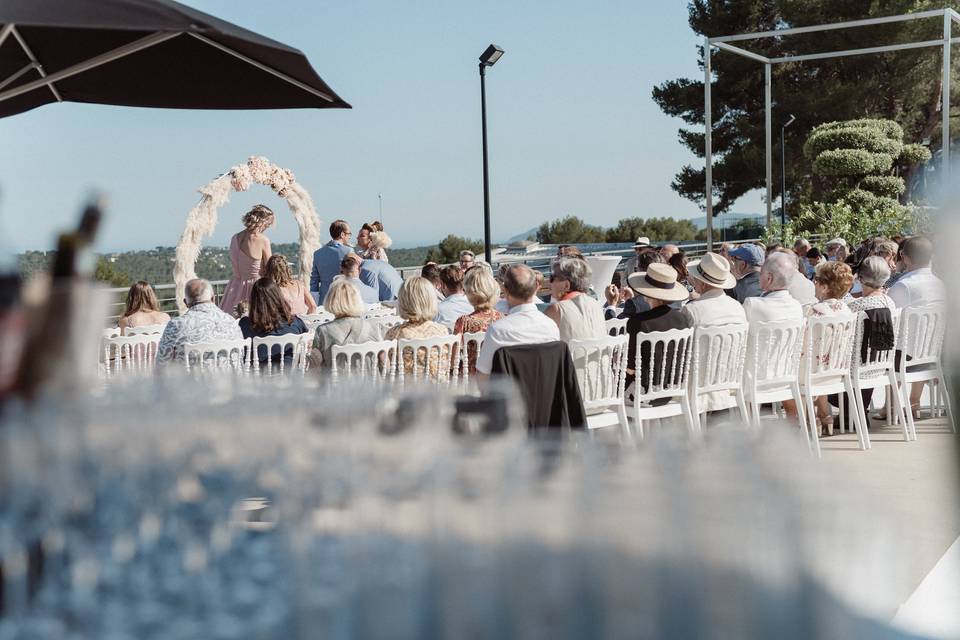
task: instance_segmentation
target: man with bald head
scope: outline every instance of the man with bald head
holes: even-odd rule
[[[797,272],[797,264],[795,256],[775,251],[764,262],[759,273],[759,284],[763,294],[759,296],[745,298],[743,305],[748,323],[783,321],[788,320],[803,320],[803,307],[790,293],[789,289],[794,276]]]
[[[477,376],[481,380],[490,374],[494,354],[499,348],[520,345],[540,344],[560,340],[558,325],[537,308],[538,279],[533,270],[525,264],[514,264],[504,271],[502,286],[509,310],[505,317],[491,324],[487,331],[476,362]]]
[[[184,314],[170,320],[166,325],[159,344],[156,358],[159,364],[184,359],[183,345],[189,343],[199,343],[223,340],[242,340],[243,336],[236,318],[222,311],[213,303],[214,293],[211,283],[204,279],[193,279],[186,283],[183,303],[189,308]]]

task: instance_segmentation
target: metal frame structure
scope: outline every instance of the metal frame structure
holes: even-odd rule
[[[704,42],[704,83],[705,155],[707,245],[712,251],[713,241],[712,113],[711,59],[714,47],[764,64],[765,108],[765,148],[766,218],[768,227],[772,222],[772,99],[771,70],[773,65],[788,62],[798,62],[930,47],[943,47],[942,82],[942,168],[945,175],[950,171],[949,123],[950,67],[951,44],[960,40],[952,37],[953,22],[960,24],[960,13],[948,8],[916,13],[827,24],[717,37],[705,37]],[[839,51],[769,58],[729,43],[765,38],[861,27],[939,17],[943,18],[943,39],[904,43]]]
[[[69,78],[180,36],[187,35],[237,58],[290,84],[329,102],[335,102],[332,97],[294,78],[203,35],[191,32],[157,32],[83,61],[61,70],[48,74],[13,23],[9,23],[0,28],[0,47],[11,34],[31,62],[7,78],[0,80],[0,103],[44,86],[49,89],[59,103],[63,100],[55,85],[56,82]],[[42,76],[38,79],[4,91],[2,89],[33,68]]]

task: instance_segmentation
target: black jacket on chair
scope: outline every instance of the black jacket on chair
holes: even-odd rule
[[[516,382],[526,406],[528,427],[532,429],[541,427],[562,428],[586,428],[586,416],[573,362],[567,344],[561,341],[547,343],[502,347],[495,352],[491,369],[491,375],[503,374],[511,376]]]

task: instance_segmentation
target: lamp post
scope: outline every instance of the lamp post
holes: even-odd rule
[[[786,194],[785,161],[785,130],[795,121],[795,117],[792,113],[783,125],[781,129],[781,241],[785,243],[786,239],[785,227],[786,221]]]
[[[484,223],[484,239],[485,259],[488,264],[492,264],[490,242],[490,216],[489,193],[488,164],[487,128],[486,117],[485,82],[485,72],[486,68],[494,65],[504,53],[503,49],[491,43],[479,58],[479,68],[481,91],[482,146],[483,164]]]

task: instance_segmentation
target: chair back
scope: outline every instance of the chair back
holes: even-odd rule
[[[309,333],[314,332],[317,327],[332,321],[335,319],[334,315],[328,312],[322,311],[321,312],[319,306],[317,313],[311,314],[303,314],[298,316],[304,323],[307,327]]]
[[[136,327],[126,327],[124,331],[125,335],[129,336],[138,335],[161,335],[166,327],[166,323],[161,324],[147,325]]]
[[[387,317],[396,316],[396,309],[378,304],[369,305],[369,306],[363,316],[364,319],[369,319],[381,317]]]
[[[469,376],[474,373],[476,361],[485,338],[485,332],[467,332],[462,334],[462,343],[460,359],[461,365],[461,374],[464,384],[469,380]]]
[[[120,335],[120,331],[119,327],[107,327],[102,330],[102,338],[106,339],[107,338],[115,337]]]
[[[804,339],[802,372],[804,385],[809,387],[819,381],[847,374],[850,367],[850,360],[855,340],[856,316],[850,312],[834,315],[808,318]]]
[[[894,367],[896,348],[899,343],[895,342],[893,348],[882,350],[875,349],[868,346],[864,355],[864,324],[868,317],[865,311],[857,313],[856,330],[856,338],[851,359],[851,373],[854,378],[868,378],[889,370]],[[898,336],[901,310],[894,308],[891,312],[894,336]]]
[[[269,374],[277,373],[283,374],[285,370],[295,370],[303,372],[306,368],[306,355],[309,344],[312,342],[313,334],[309,332],[302,334],[289,334],[278,336],[252,337],[251,342],[251,348],[247,350],[247,367],[259,372],[263,369]],[[288,350],[292,356],[292,361],[287,365],[286,358]]]
[[[752,323],[749,328],[745,372],[745,379],[755,388],[763,388],[780,387],[794,384],[798,381],[803,340],[804,320],[799,319],[770,322]]]
[[[698,328],[695,331],[690,380],[692,397],[702,393],[736,390],[742,386],[749,330],[749,325],[745,323],[737,323]]]
[[[931,364],[938,364],[946,331],[946,311],[943,305],[931,305],[922,307],[908,307],[903,309],[900,322],[897,346],[905,355],[909,355],[911,359],[902,358],[901,367]]]
[[[584,406],[587,411],[596,407],[605,407],[622,402],[624,398],[629,336],[624,334],[597,339],[581,340],[571,340],[568,345],[574,365]]]
[[[331,361],[330,366],[331,380],[336,383],[342,378],[365,381],[382,382],[392,381],[396,374],[397,360],[397,342],[392,340],[339,345],[332,345],[331,350]]]
[[[404,320],[398,316],[394,315],[386,315],[382,316],[375,316],[369,319],[377,325],[380,329],[381,335],[385,334],[387,330],[396,325],[402,324]]]
[[[610,336],[622,335],[626,334],[626,327],[628,320],[627,318],[620,319],[616,318],[612,318],[605,321],[607,332]]]
[[[452,335],[421,339],[401,339],[397,341],[398,356],[397,375],[401,381],[412,382],[427,379],[451,386],[459,379],[460,345],[461,335]],[[410,371],[407,371],[407,363],[410,363]]]
[[[223,340],[200,343],[188,343],[183,345],[185,366],[188,371],[195,369],[225,369],[244,370],[246,353],[250,346],[250,341],[245,339],[236,339],[234,340]]]
[[[636,351],[633,365],[636,377],[634,396],[635,403],[645,402],[662,398],[670,398],[684,396],[687,392],[687,382],[690,369],[690,359],[693,343],[693,327],[659,332],[641,333],[636,334]],[[647,389],[643,388],[643,382],[647,382]]]
[[[122,370],[133,371],[143,371],[152,369],[155,365],[157,350],[159,346],[160,336],[155,334],[154,335],[116,336],[105,338],[103,342],[104,346],[104,360],[107,374],[117,373]]]

